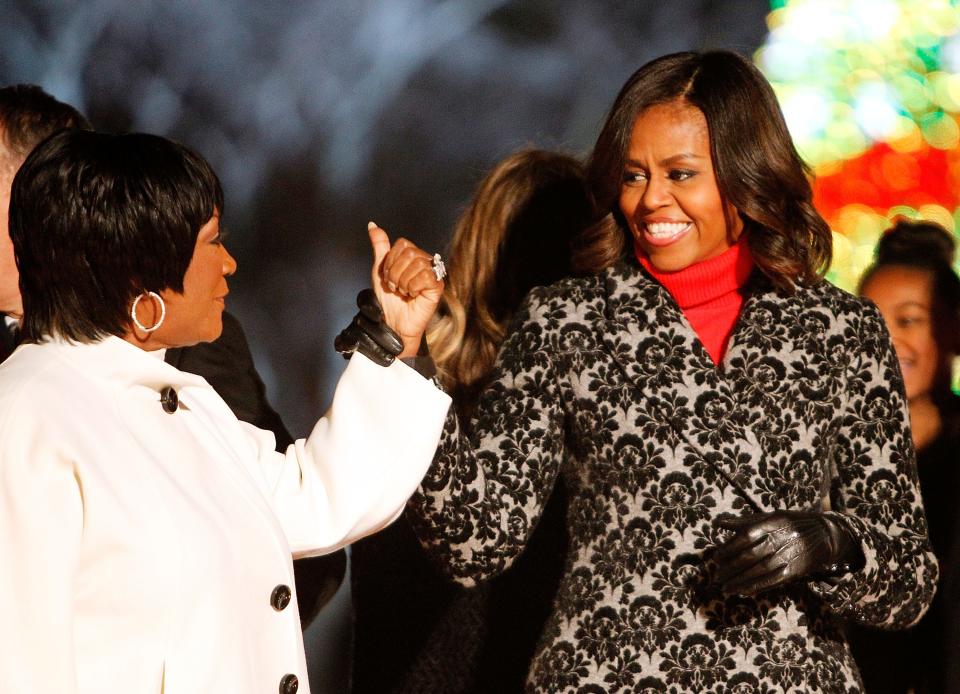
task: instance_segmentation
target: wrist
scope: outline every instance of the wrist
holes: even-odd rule
[[[348,326],[336,338],[334,342],[335,349],[347,358],[355,352],[359,352],[380,366],[389,366],[402,351],[404,343],[400,336],[383,321],[382,309],[372,290],[366,289],[358,293],[357,302],[359,311]]]
[[[426,378],[431,379],[435,377],[437,373],[436,367],[430,354],[425,334],[420,339],[416,353],[412,356],[402,356],[400,357],[403,362]]]
[[[401,352],[398,356],[402,359],[411,358],[421,355],[421,349],[423,345],[425,348],[425,339],[423,334],[415,336],[402,336],[403,348]]]

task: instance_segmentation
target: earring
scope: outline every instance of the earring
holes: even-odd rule
[[[131,317],[133,322],[137,328],[144,332],[149,333],[156,331],[162,324],[165,318],[165,303],[160,295],[153,291],[149,291],[144,294],[138,295],[133,302],[131,309]],[[153,326],[147,327],[140,323],[135,312],[140,301],[144,296],[148,296],[156,302],[160,308],[160,314],[159,318]]]

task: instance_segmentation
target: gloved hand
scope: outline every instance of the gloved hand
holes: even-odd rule
[[[813,511],[778,511],[770,513],[716,520],[716,526],[736,532],[734,536],[717,550],[715,557],[718,567],[714,579],[724,593],[739,595],[752,595],[800,579],[836,577],[862,568],[865,560],[859,543],[846,528],[824,513]]]
[[[358,312],[350,323],[335,339],[334,348],[347,358],[356,350],[380,366],[389,366],[404,348],[399,335],[384,322],[382,309],[373,290],[368,288],[361,291],[357,297]]]

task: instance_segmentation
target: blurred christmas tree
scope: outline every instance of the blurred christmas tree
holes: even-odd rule
[[[768,18],[770,36],[756,54],[756,62],[774,86],[799,152],[815,171],[815,203],[834,231],[834,259],[827,278],[848,290],[853,290],[862,271],[870,263],[878,236],[898,216],[935,220],[956,235],[960,224],[960,33],[960,6],[949,0],[777,0]]]

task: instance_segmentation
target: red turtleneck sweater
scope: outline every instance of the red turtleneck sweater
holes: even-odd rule
[[[645,253],[635,244],[635,252],[639,262],[673,297],[684,315],[700,339],[715,364],[719,364],[723,359],[736,321],[744,300],[741,289],[745,284],[753,268],[752,257],[745,241],[741,240],[719,256],[697,263],[675,272],[663,272],[654,268]]]

